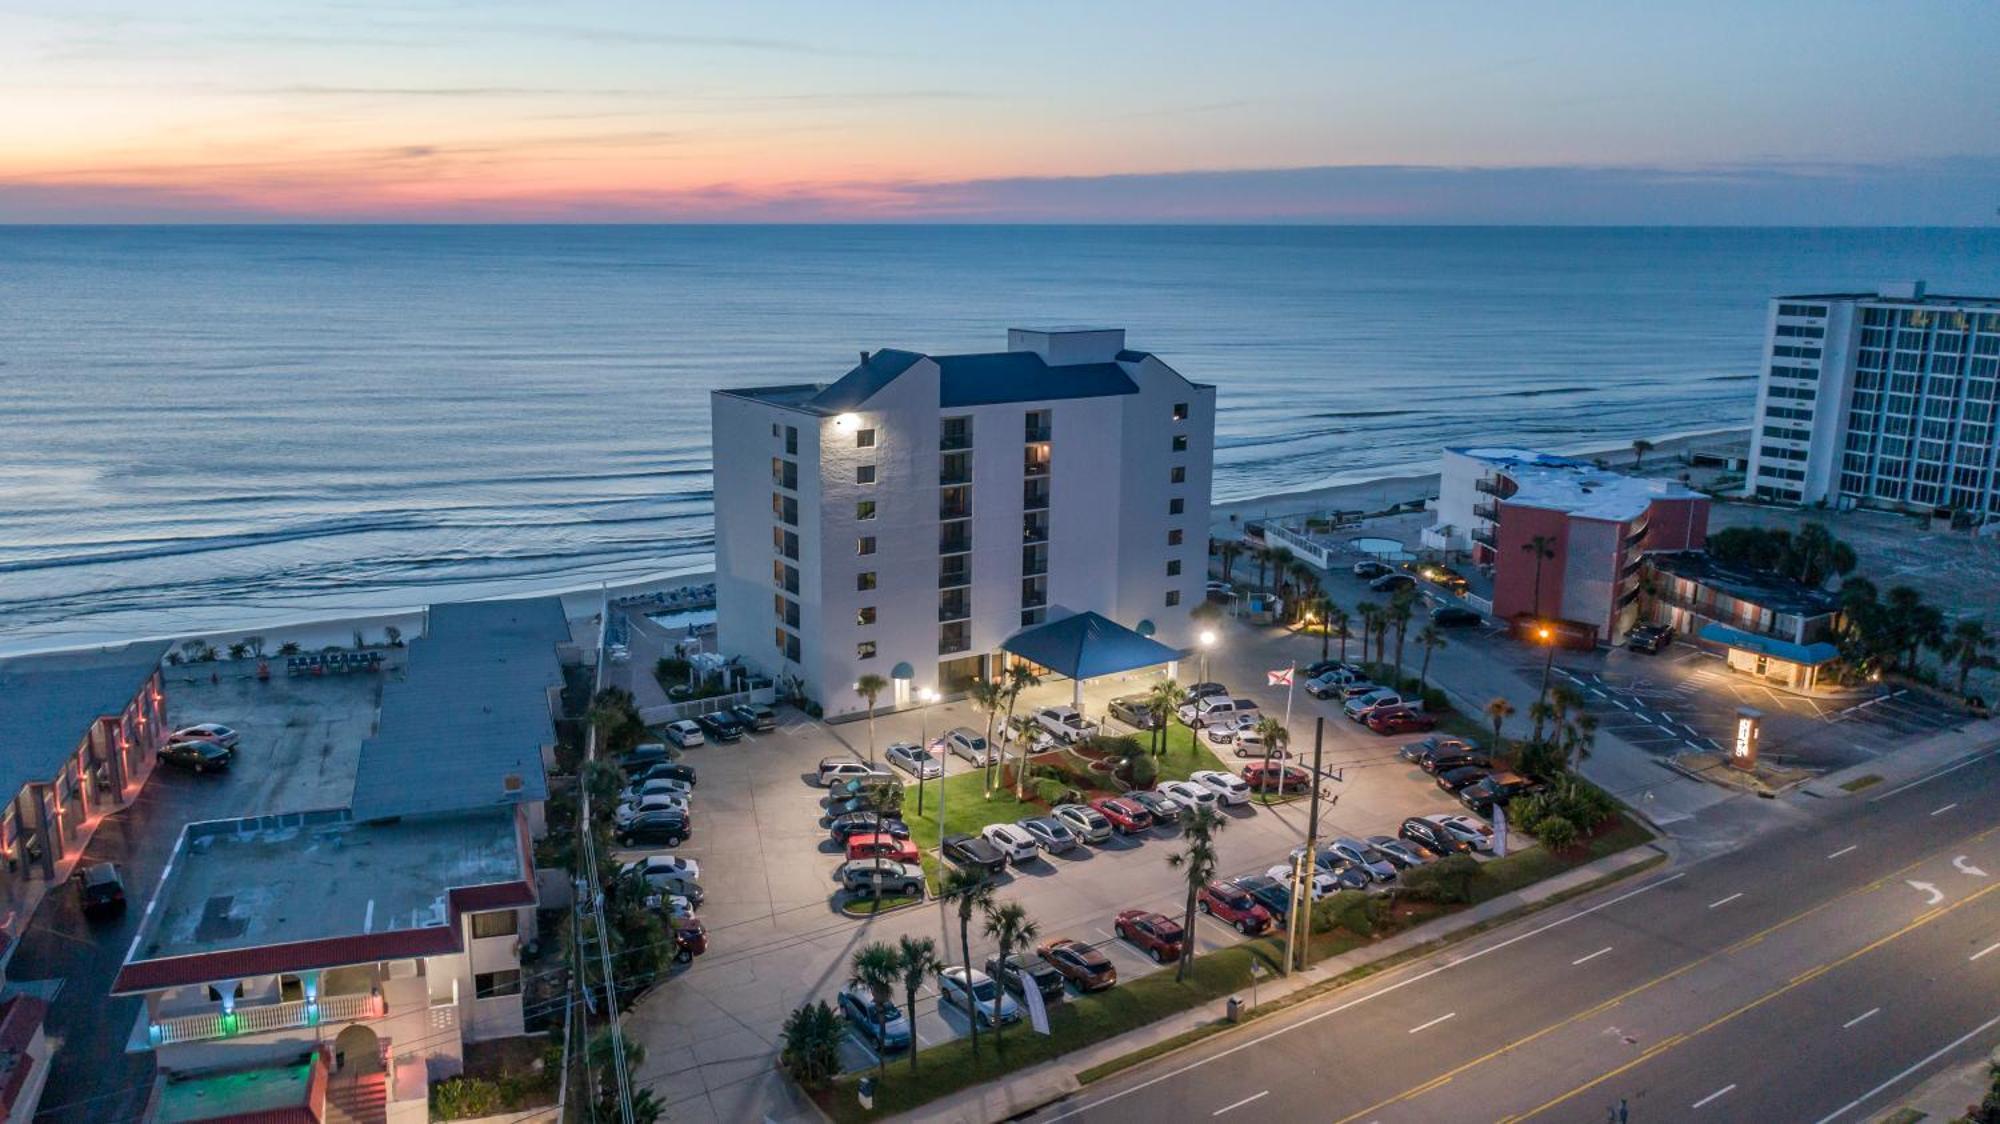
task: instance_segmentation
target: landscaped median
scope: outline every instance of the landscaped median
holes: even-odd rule
[[[1283,954],[1280,939],[1270,935],[1196,957],[1186,981],[1176,981],[1173,966],[1122,982],[1108,991],[1070,998],[1050,1009],[1050,1035],[1038,1035],[1022,1024],[1005,1031],[1003,1051],[996,1051],[992,1033],[982,1033],[977,1060],[966,1037],[920,1050],[915,1074],[901,1058],[877,1079],[873,1109],[862,1109],[857,1094],[862,1074],[848,1075],[810,1092],[835,1121],[861,1121],[912,1111],[934,1100],[1111,1039],[1205,1004],[1252,989],[1254,963],[1267,977],[1277,975]],[[1506,857],[1465,867],[1464,862],[1436,864],[1438,877],[1409,879],[1414,885],[1396,894],[1343,893],[1316,902],[1310,958],[1313,963],[1375,943],[1416,926],[1478,905],[1650,840],[1650,832],[1621,814],[1559,854],[1534,845]],[[1206,1033],[1195,1030],[1161,1045],[1167,1049]],[[1115,1071],[1128,1061],[1098,1066],[1093,1077]],[[953,829],[963,830],[953,814]]]

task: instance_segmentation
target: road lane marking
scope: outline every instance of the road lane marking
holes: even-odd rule
[[[1871,1017],[1879,1012],[1880,1007],[1870,1009],[1870,1010],[1848,1021],[1842,1025],[1842,1029],[1850,1029],[1855,1026]]]
[[[1447,1021],[1454,1017],[1456,1013],[1452,1012],[1439,1017],[1412,1028],[1407,1033],[1414,1034]]]
[[[1932,818],[1956,808],[1958,804],[1953,802],[1936,809],[1929,813]]]
[[[1816,1124],[1829,1124],[1849,1112],[1940,1058],[1989,1030],[2000,1023],[2000,1016],[1996,1016],[1983,1024],[1896,1074],[1877,1086],[1819,1120]]]
[[[1573,961],[1572,966],[1580,965],[1612,951],[1611,945]]]
[[[2000,943],[1995,943],[1970,956],[1968,961],[1975,961],[1997,950],[2000,950]]]
[[[1975,754],[1960,762],[1890,790],[1870,799],[1869,803],[1876,803],[1978,762],[1992,756],[1993,752],[1990,748]]]
[[[1736,1084],[1733,1083],[1715,1091],[1689,1106],[1693,1109],[1698,1109],[1722,1097],[1736,1088]]]
[[[1728,904],[1744,896],[1744,892],[1737,892],[1709,904],[1707,908],[1712,909]]]
[[[1927,895],[1927,906],[1936,906],[1943,902],[1945,896],[1933,883],[1913,880],[1904,880],[1911,888]]]
[[[1829,859],[1837,858],[1854,851],[1858,849],[1858,845],[1850,845],[1825,856]]]
[[[1986,871],[1970,863],[1969,856],[1959,855],[1954,858],[1953,863],[1954,868],[1960,872],[1976,877],[1987,877]]]
[[[1267,1089],[1216,1110],[1210,1114],[1214,1117],[1219,1116],[1236,1108],[1242,1107],[1269,1095],[1269,1090]]]

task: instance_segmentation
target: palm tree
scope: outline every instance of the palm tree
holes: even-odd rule
[[[851,961],[851,981],[868,991],[876,1020],[876,1042],[880,1043],[886,1028],[885,1010],[893,1000],[895,986],[899,981],[901,967],[896,949],[883,942],[872,942],[855,951]],[[882,1054],[878,1051],[878,1073],[883,1072],[885,1064]]]
[[[962,964],[969,973],[971,967],[969,944],[969,929],[973,917],[984,910],[993,900],[993,888],[983,875],[973,871],[951,868],[946,873],[941,883],[939,898],[955,906],[959,921]],[[971,1046],[975,1062],[978,1057],[978,1018],[972,1017],[970,1021]]]
[[[1501,731],[1504,721],[1515,713],[1516,707],[1506,697],[1496,696],[1485,705],[1484,712],[1492,726],[1495,752],[1499,752],[1502,735]]]
[[[1634,455],[1634,470],[1638,469],[1642,462],[1643,456],[1655,448],[1654,442],[1643,439],[1635,439],[1631,445]]]
[[[1004,970],[1008,957],[1016,951],[1029,946],[1039,934],[1039,927],[1028,918],[1024,907],[1018,901],[997,905],[988,903],[985,912],[985,934],[996,943],[999,960]],[[996,1050],[1005,1051],[1000,1016],[1005,990],[996,979],[993,1006],[993,1019]],[[1037,986],[1031,978],[1023,978],[1023,988]]]
[[[1267,558],[1272,571],[1272,576],[1278,585],[1273,592],[1282,592],[1282,588],[1294,560],[1294,553],[1288,548],[1281,545],[1267,549]]]
[[[1268,795],[1271,772],[1270,765],[1277,752],[1289,742],[1289,730],[1277,719],[1266,716],[1261,718],[1254,728],[1264,747],[1265,772],[1261,783],[1264,791]]]
[[[1555,537],[1537,534],[1521,547],[1522,551],[1533,556],[1535,563],[1535,572],[1533,592],[1533,614],[1536,619],[1541,619],[1540,605],[1542,569],[1544,560],[1552,560],[1555,556]]]
[[[1031,748],[1041,732],[1041,727],[1034,716],[1025,714],[1008,718],[1010,740],[1015,744],[1014,777],[1015,796],[1017,800],[1025,800],[1025,784]]]
[[[1967,618],[1957,622],[1939,648],[1941,654],[1947,661],[1956,663],[1958,668],[1957,689],[1960,696],[1965,697],[1970,672],[1976,667],[1992,667],[1995,661],[1988,653],[1995,647],[1996,639],[1987,632],[1982,620]]]
[[[1007,668],[1004,675],[1004,687],[1006,702],[1006,719],[1002,728],[1011,734],[1016,728],[1014,716],[1019,695],[1029,688],[1039,685],[1041,678],[1026,663],[1014,663]],[[1024,775],[1026,744],[1016,746],[1016,779]],[[1021,786],[1017,785],[1017,798],[1019,798]],[[1004,768],[1004,760],[999,764]]]
[[[1440,631],[1435,625],[1426,623],[1415,639],[1423,654],[1420,670],[1420,696],[1427,688],[1427,679],[1428,667],[1431,657],[1434,652],[1447,646],[1447,642]]]
[[[1258,576],[1257,587],[1260,591],[1265,588],[1266,583],[1265,579],[1271,560],[1271,552],[1268,547],[1253,545],[1248,548],[1251,556],[1258,564]]]
[[[855,690],[867,703],[869,730],[869,759],[872,766],[875,762],[875,709],[880,693],[888,688],[889,684],[882,676],[872,673],[861,675],[855,685]]]
[[[1294,580],[1295,594],[1293,601],[1294,617],[1298,617],[1317,594],[1318,576],[1309,563],[1296,558],[1288,566]]]
[[[1924,602],[1920,593],[1911,587],[1898,585],[1888,591],[1884,602],[1899,649],[1905,654],[1905,666],[1912,674],[1917,670],[1919,649],[1924,646],[1935,646],[1943,634],[1943,617],[1940,611]]]
[[[1006,693],[1001,684],[993,680],[982,678],[973,681],[968,690],[968,698],[973,707],[985,715],[986,752],[982,766],[984,792],[990,797],[994,779],[994,764],[998,752],[994,749],[995,721]]]
[[[1556,717],[1555,705],[1544,696],[1529,706],[1528,714],[1533,723],[1530,744],[1538,744],[1542,742],[1544,724]]]
[[[1355,607],[1354,613],[1361,621],[1363,630],[1361,638],[1362,656],[1364,661],[1368,659],[1369,644],[1372,631],[1379,622],[1381,613],[1380,607],[1370,601],[1361,601]]]
[[[1222,541],[1217,552],[1221,562],[1221,581],[1230,582],[1234,561],[1244,553],[1245,545],[1242,541],[1235,539]]]
[[[905,998],[904,1011],[913,1028],[918,994],[925,983],[943,966],[934,941],[927,937],[918,938],[905,935],[900,938],[897,950],[899,973]],[[918,1050],[913,1042],[909,1052],[910,1070],[916,1072]]]
[[[1583,760],[1589,756],[1594,743],[1599,721],[1596,716],[1588,713],[1578,713],[1565,729],[1564,743],[1569,767],[1572,771],[1579,770]]]
[[[1388,621],[1393,625],[1396,634],[1395,661],[1398,679],[1402,675],[1404,664],[1403,655],[1407,631],[1412,618],[1417,596],[1414,588],[1405,586],[1394,593],[1386,613]]]
[[[1176,973],[1176,981],[1184,980],[1194,954],[1194,929],[1199,891],[1215,877],[1219,862],[1213,838],[1227,823],[1212,808],[1196,807],[1183,820],[1181,830],[1184,850],[1169,854],[1166,859],[1171,867],[1182,872],[1185,880],[1186,893],[1182,932],[1181,954]]]
[[[1165,678],[1156,682],[1146,696],[1146,707],[1158,723],[1152,732],[1155,756],[1164,756],[1167,743],[1167,725],[1173,718],[1180,703],[1182,691],[1176,681],[1170,678]]]
[[[1350,612],[1328,600],[1324,609],[1325,619],[1329,633],[1338,635],[1340,640],[1340,662],[1345,663],[1347,659],[1347,643],[1350,637],[1349,629],[1352,619]],[[1327,637],[1323,635],[1322,659],[1326,658]]]

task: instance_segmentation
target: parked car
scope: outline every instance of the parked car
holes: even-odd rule
[[[1093,801],[1091,805],[1109,824],[1113,830],[1120,834],[1131,834],[1148,830],[1154,825],[1153,817],[1143,804],[1134,797],[1107,797]]]
[[[1214,770],[1199,770],[1191,773],[1189,779],[1193,783],[1201,786],[1214,793],[1220,804],[1230,806],[1247,804],[1253,795],[1250,787],[1240,778],[1230,773]]]
[[[1063,804],[1052,809],[1052,817],[1066,827],[1078,838],[1089,844],[1101,844],[1109,841],[1113,828],[1111,821],[1091,806],[1082,804]]]
[[[1017,864],[1035,859],[1039,853],[1039,848],[1034,836],[1018,825],[1010,823],[988,824],[981,832],[981,838],[1011,861]]]
[[[692,794],[693,788],[685,782],[666,777],[635,780],[622,791],[620,798],[621,803],[637,802],[647,796],[663,794],[677,796],[686,801]]]
[[[1130,695],[1112,699],[1108,705],[1110,715],[1126,725],[1142,731],[1158,728],[1162,724],[1150,706],[1148,697],[1143,695]]]
[[[1312,787],[1312,774],[1302,767],[1275,762],[1259,762],[1251,763],[1243,767],[1241,774],[1242,780],[1249,788],[1258,791],[1273,789],[1281,793],[1309,792]]]
[[[1343,702],[1375,693],[1387,689],[1364,678],[1356,678],[1342,685],[1339,690],[1339,696]]]
[[[683,719],[668,724],[665,728],[664,735],[670,743],[681,748],[688,748],[705,744],[703,728],[694,721]]]
[[[851,981],[838,993],[838,1005],[849,1023],[879,1052],[892,1053],[909,1048],[913,1040],[911,1022],[899,1006],[892,1002],[877,1002],[871,990],[857,981]]]
[[[1416,585],[1416,579],[1408,574],[1392,572],[1377,577],[1369,582],[1369,589],[1375,593],[1392,594],[1403,589],[1413,589]]]
[[[864,834],[884,833],[903,838],[909,838],[909,827],[901,820],[873,811],[858,811],[839,816],[833,819],[829,826],[829,835],[835,842],[843,845],[851,837]]]
[[[1231,583],[1217,580],[1210,580],[1205,583],[1205,596],[1210,600],[1226,600],[1235,594],[1234,588]]]
[[[1379,688],[1373,691],[1348,699],[1343,708],[1343,713],[1350,719],[1358,723],[1364,723],[1368,716],[1378,709],[1403,707],[1410,704],[1396,691],[1385,688]]]
[[[1229,694],[1226,686],[1218,682],[1203,681],[1190,685],[1183,692],[1179,705],[1184,706],[1212,696],[1223,696]]]
[[[1040,709],[1036,714],[1036,722],[1055,739],[1065,744],[1072,744],[1086,740],[1096,735],[1098,731],[1097,724],[1090,722],[1074,707],[1060,706]]]
[[[1472,627],[1480,625],[1483,621],[1482,615],[1471,609],[1454,605],[1442,605],[1432,611],[1430,615],[1432,624],[1440,628]]]
[[[624,872],[628,876],[640,878],[652,892],[668,897],[678,896],[687,900],[691,907],[700,903],[705,898],[704,890],[692,875],[685,872],[668,869],[655,871],[635,870],[628,867]]]
[[[1022,1007],[982,970],[953,966],[939,971],[939,993],[941,1002],[958,1008],[979,1021],[982,1026],[1015,1023],[1023,1017]],[[996,999],[999,1011],[996,1017]]]
[[[1153,791],[1158,795],[1172,801],[1182,810],[1190,812],[1198,808],[1215,809],[1218,805],[1217,795],[1211,790],[1187,781],[1168,781],[1158,785]]]
[[[1336,659],[1326,659],[1313,662],[1297,669],[1296,673],[1301,682],[1339,670],[1346,669],[1347,665]]]
[[[696,716],[694,720],[703,735],[708,739],[719,744],[739,742],[744,734],[740,724],[729,711],[725,710]]]
[[[1489,769],[1492,763],[1490,755],[1474,747],[1462,743],[1457,747],[1447,747],[1420,755],[1417,760],[1418,767],[1425,772],[1433,774],[1471,766]]]
[[[1471,851],[1470,844],[1427,817],[1411,817],[1404,820],[1399,829],[1399,836],[1439,858]]]
[[[1461,752],[1476,752],[1480,749],[1477,744],[1458,737],[1440,734],[1432,734],[1404,745],[1398,751],[1405,760],[1417,762],[1427,754],[1445,754]]]
[[[191,740],[170,743],[159,750],[158,757],[161,762],[197,773],[205,773],[227,769],[233,760],[233,752],[218,742],[206,740]]]
[[[690,813],[683,809],[662,809],[640,812],[615,829],[615,839],[619,845],[627,847],[654,845],[677,847],[686,841],[692,834]]]
[[[1480,852],[1490,852],[1493,848],[1493,830],[1487,825],[1460,813],[1428,817],[1438,826],[1453,837],[1463,841],[1470,849]]]
[[[1626,647],[1632,651],[1647,654],[1659,654],[1671,645],[1677,633],[1670,627],[1650,624],[1636,627],[1627,634]]]
[[[626,863],[621,870],[629,874],[640,874],[650,877],[656,875],[666,876],[677,875],[690,879],[699,879],[700,868],[697,860],[669,854],[660,854],[645,857]]]
[[[1330,848],[1323,846],[1314,856],[1314,869],[1326,877],[1315,882],[1316,887],[1323,885],[1331,888],[1323,891],[1316,888],[1314,896],[1340,889],[1368,889],[1373,883],[1373,878],[1367,871],[1357,866]],[[1297,863],[1304,850],[1303,846],[1294,846],[1288,855],[1288,863]]]
[[[989,876],[1004,872],[1008,856],[987,840],[962,833],[955,833],[942,838],[940,852],[944,860],[961,869],[983,872]]]
[[[1235,750],[1242,736],[1253,731],[1260,719],[1255,715],[1236,715],[1200,727],[1196,735],[1212,748]]]
[[[897,862],[917,864],[921,862],[921,854],[914,842],[906,837],[900,838],[891,833],[868,833],[849,836],[846,841],[846,857],[850,860],[859,860],[880,858]]]
[[[77,884],[80,906],[85,916],[92,918],[112,916],[123,912],[126,906],[125,891],[121,874],[115,863],[104,862],[85,865],[75,876]]]
[[[1359,874],[1359,878],[1345,880],[1334,872],[1343,864],[1334,863],[1327,866],[1316,865],[1308,874],[1309,896],[1313,901],[1347,888],[1365,889],[1368,884],[1366,875],[1349,866]],[[1263,877],[1277,881],[1289,888],[1293,867],[1289,864],[1280,864],[1269,867]]]
[[[1405,841],[1384,835],[1373,835],[1366,838],[1372,853],[1384,857],[1400,869],[1410,869],[1424,864],[1426,859],[1423,853]]]
[[[697,772],[694,766],[676,762],[662,762],[652,765],[633,777],[632,783],[637,784],[655,780],[671,780],[683,783],[691,790],[695,787],[697,780]]]
[[[1142,910],[1127,910],[1117,913],[1114,924],[1116,935],[1147,953],[1157,963],[1165,963],[1180,958],[1184,936],[1180,923],[1160,913]]]
[[[197,740],[211,741],[227,749],[236,749],[240,740],[240,734],[231,728],[217,723],[202,723],[175,730],[169,737],[169,742],[181,742]]]
[[[1087,943],[1067,938],[1058,938],[1044,943],[1037,950],[1037,954],[1082,991],[1102,990],[1115,985],[1117,978],[1115,966],[1105,954]]]
[[[674,959],[676,963],[687,964],[707,950],[706,929],[698,920],[690,918],[673,925],[673,936],[675,947]]]
[[[934,754],[912,743],[899,742],[889,745],[884,755],[889,762],[914,776],[922,778],[935,778],[943,773],[943,764]]]
[[[1445,769],[1435,774],[1435,784],[1442,791],[1453,794],[1468,786],[1478,782],[1490,775],[1488,770],[1479,766],[1466,765]]]
[[[1192,728],[1200,728],[1209,724],[1245,716],[1256,717],[1260,714],[1258,704],[1251,700],[1235,698],[1227,695],[1210,695],[1178,708],[1177,715],[1182,723]]]
[[[851,813],[877,810],[878,801],[874,793],[864,792],[850,796],[829,798],[825,805],[824,818],[829,821]]]
[[[1538,790],[1542,786],[1513,772],[1495,772],[1470,785],[1463,787],[1456,793],[1461,803],[1477,815],[1490,816],[1493,807],[1506,805],[1518,797]]]
[[[774,708],[761,704],[744,703],[733,706],[730,711],[746,730],[757,732],[766,732],[776,729],[777,720]]]
[[[1232,881],[1212,880],[1203,886],[1197,895],[1197,909],[1235,927],[1244,936],[1256,936],[1270,927],[1272,920],[1270,913],[1259,904],[1252,895]]]
[[[843,862],[835,870],[834,879],[847,891],[875,896],[903,896],[922,898],[924,891],[924,877],[922,868],[919,864],[867,859]]]
[[[1232,739],[1232,754],[1238,758],[1269,758],[1275,760],[1284,760],[1291,756],[1290,752],[1282,746],[1267,748],[1260,728],[1261,720],[1250,721],[1246,718],[1238,721],[1249,721],[1249,725],[1239,728]]]
[[[1363,681],[1361,676],[1345,668],[1336,668],[1304,680],[1303,688],[1308,694],[1317,699],[1325,699],[1333,697],[1344,697],[1348,686]]]
[[[1282,866],[1271,868],[1283,874],[1252,875],[1236,879],[1236,884],[1249,893],[1269,914],[1275,923],[1283,926],[1288,918],[1291,906],[1291,896],[1289,886],[1290,871]]]
[[[1054,853],[1067,852],[1078,845],[1078,837],[1060,820],[1053,816],[1022,819],[1016,825],[1029,834],[1043,851]]]
[[[1385,736],[1434,730],[1438,719],[1433,715],[1404,706],[1377,709],[1368,714],[1364,724],[1375,733]]]
[[[893,780],[894,776],[885,770],[854,758],[840,757],[831,757],[820,760],[818,771],[818,783],[823,787],[831,787],[843,781],[856,780]]]
[[[1374,560],[1364,560],[1353,564],[1352,572],[1355,577],[1366,580],[1375,579],[1393,572],[1391,567],[1382,562]]]
[[[1165,824],[1170,825],[1178,822],[1183,808],[1176,799],[1158,792],[1149,790],[1136,790],[1128,794],[1127,798],[1139,804],[1151,818],[1155,825]]]
[[[1397,868],[1394,863],[1384,858],[1372,855],[1370,846],[1361,840],[1348,837],[1339,837],[1327,845],[1328,850],[1363,869],[1377,882],[1387,882],[1395,879]]]
[[[1032,985],[1039,991],[1045,1003],[1059,1001],[1065,994],[1065,976],[1041,957],[1020,953],[1013,953],[1003,963],[997,955],[989,955],[984,966],[986,974],[1000,982],[1006,990],[1025,999],[1026,988]]]
[[[984,736],[973,730],[965,727],[954,727],[945,734],[944,741],[949,751],[973,764],[983,766],[993,763],[997,760],[998,750],[990,745]]]
[[[620,760],[620,766],[628,776],[648,772],[656,766],[672,763],[677,754],[664,743],[652,742],[638,744]]]
[[[690,810],[688,800],[684,797],[668,793],[655,793],[619,804],[614,812],[613,820],[614,828],[622,828],[640,814],[651,811],[672,810],[685,813]]]

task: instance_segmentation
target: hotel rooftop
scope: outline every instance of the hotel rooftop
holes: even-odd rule
[[[1503,498],[1503,502],[1559,511],[1582,518],[1627,522],[1643,515],[1652,502],[1662,499],[1691,499],[1701,495],[1675,481],[1632,477],[1576,458],[1511,447],[1454,447],[1448,451],[1480,461],[1501,472],[1516,484],[1517,491]]]

